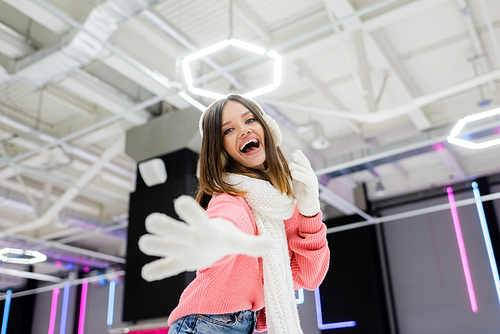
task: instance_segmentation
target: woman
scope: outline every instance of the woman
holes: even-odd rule
[[[213,103],[203,114],[200,120],[202,143],[199,161],[200,173],[197,203],[191,198],[184,196],[175,201],[175,210],[188,225],[161,214],[151,214],[145,222],[150,235],[143,236],[139,242],[140,249],[146,254],[167,257],[143,266],[142,276],[149,281],[175,275],[186,270],[197,270],[197,277],[184,291],[177,306],[169,317],[170,333],[251,333],[269,328],[269,334],[300,334],[301,330],[293,290],[303,288],[313,290],[319,286],[327,272],[329,261],[329,251],[326,239],[326,227],[321,221],[317,179],[306,157],[298,150],[292,154],[292,162],[288,164],[280,148],[281,134],[277,124],[253,100],[237,95],[231,95]]]

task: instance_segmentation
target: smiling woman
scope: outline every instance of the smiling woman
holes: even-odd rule
[[[279,146],[282,140],[280,131],[276,122],[253,100],[239,95],[230,95],[224,99],[217,100],[203,113],[200,119],[200,131],[203,137],[199,160],[200,170],[200,189],[198,193],[197,200],[205,209],[214,193],[229,193],[242,196],[245,192],[236,189],[224,179],[224,175],[228,173],[240,174],[268,181],[282,193],[292,196],[292,189],[290,185],[291,174],[288,163]]]
[[[233,101],[229,101],[223,109],[222,118],[223,124],[222,128],[223,138],[223,145],[224,149],[229,155],[233,159],[242,165],[249,168],[253,168],[264,171],[266,158],[265,149],[264,131],[260,123],[256,121],[254,114],[243,105],[238,102]]]
[[[278,145],[281,143],[281,134],[275,121],[267,115],[257,103],[250,99],[237,95],[230,95],[210,105],[200,118],[202,141],[199,161],[200,171],[197,204],[192,198],[185,196],[175,201],[175,211],[188,225],[161,214],[153,213],[146,219],[146,228],[152,234],[141,237],[139,247],[145,254],[164,257],[142,267],[142,277],[149,281],[170,277],[186,270],[197,270],[197,276],[182,294],[178,305],[169,316],[170,331],[174,333],[238,333],[245,334],[268,329],[270,334],[302,334],[295,299],[294,288],[316,289],[325,277],[329,263],[329,251],[326,239],[326,228],[321,219],[317,179],[308,160],[302,152],[295,150],[289,165]]]

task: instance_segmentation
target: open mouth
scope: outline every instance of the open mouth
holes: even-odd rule
[[[243,144],[240,148],[240,152],[245,153],[249,153],[256,150],[260,147],[260,142],[256,139],[251,139]]]

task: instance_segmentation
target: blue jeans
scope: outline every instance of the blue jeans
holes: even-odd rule
[[[193,314],[180,318],[173,322],[169,330],[168,334],[216,334],[220,333],[229,334],[249,334],[254,333],[254,329],[256,324],[256,313],[249,310],[226,314],[217,314],[213,315],[203,314]]]

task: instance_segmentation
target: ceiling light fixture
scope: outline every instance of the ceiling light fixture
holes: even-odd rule
[[[246,93],[242,94],[244,97],[252,98],[272,91],[278,88],[281,82],[281,57],[277,51],[267,51],[265,48],[234,39],[227,39],[213,45],[186,56],[181,62],[186,83],[190,92],[194,94],[214,99],[226,98],[227,94],[219,93],[195,87],[191,70],[189,64],[193,61],[199,59],[229,46],[233,46],[242,49],[259,54],[264,54],[270,58],[274,59],[273,82],[270,84]]]
[[[496,108],[491,110],[467,116],[459,120],[455,126],[450,133],[450,136],[447,137],[447,141],[452,144],[460,146],[471,149],[481,149],[491,147],[496,145],[500,145],[500,138],[498,138],[486,141],[480,143],[476,143],[465,139],[457,138],[458,135],[467,123],[469,123],[498,115],[500,114],[500,108]]]
[[[25,250],[13,248],[4,248],[0,250],[0,261],[8,263],[25,264],[33,264],[41,262],[46,261],[47,256],[37,251],[29,250]]]

